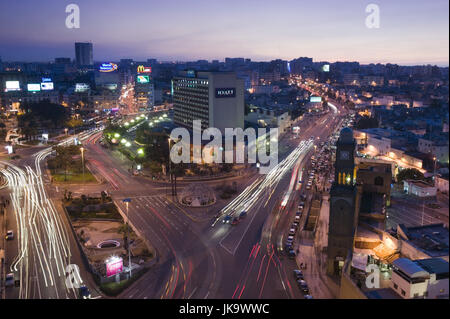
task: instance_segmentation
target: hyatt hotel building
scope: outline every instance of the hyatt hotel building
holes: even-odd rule
[[[186,127],[192,131],[193,127],[193,120],[202,120],[202,130],[211,127],[217,128],[224,134],[226,128],[240,128],[244,129],[244,81],[236,77],[236,73],[232,72],[206,72],[189,70],[182,72],[172,80],[172,89],[174,108],[174,124],[180,126]]]

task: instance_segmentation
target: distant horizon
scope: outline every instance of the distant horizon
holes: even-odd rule
[[[425,66],[429,65],[433,66],[437,66],[441,68],[449,68],[449,62],[445,63],[441,62],[428,62],[406,63],[382,62],[363,62],[355,60],[337,60],[333,61],[321,60],[315,60],[314,57],[310,57],[302,55],[298,56],[298,57],[290,59],[280,59],[288,62],[303,57],[312,58],[314,63],[329,63],[331,64],[339,62],[347,63],[356,62],[362,65],[379,64],[384,65],[389,64],[408,67],[413,66]],[[135,62],[145,62],[149,59],[156,59],[160,63],[183,63],[196,62],[200,60],[206,60],[211,64],[213,60],[217,60],[221,63],[225,63],[225,58],[210,58],[197,58],[189,60],[172,60],[154,57],[144,58],[121,57],[110,59],[106,58],[101,60],[95,59],[94,63],[118,62],[122,59],[131,59]],[[70,58],[73,63],[76,58],[67,56],[59,55],[61,56],[56,56],[51,60],[3,60],[0,55],[0,60],[5,63],[54,63],[56,58]],[[269,62],[281,58],[275,58],[263,60],[255,60],[250,57],[240,56],[227,56],[232,59],[237,58],[251,59],[251,62]]]

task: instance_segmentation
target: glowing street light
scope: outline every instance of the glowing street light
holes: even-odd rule
[[[131,144],[128,140],[125,144],[126,147],[130,147],[131,145]]]
[[[142,148],[140,148],[137,150],[137,154],[142,155],[144,154],[144,149]]]
[[[115,133],[114,136],[115,138],[119,138],[120,136],[120,134],[119,133]]]
[[[127,141],[127,140],[123,138],[121,141],[121,144],[125,144]]]

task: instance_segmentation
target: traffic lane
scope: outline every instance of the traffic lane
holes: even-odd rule
[[[156,197],[145,197],[132,199],[129,209],[131,221],[158,250],[161,260],[169,259],[173,259],[173,269],[169,279],[165,282],[170,283],[163,292],[163,297],[178,298],[185,297],[193,289],[200,286],[204,283],[205,276],[210,275],[209,270],[211,271],[213,262],[206,252],[207,248],[197,234],[193,231],[186,216],[178,210],[176,206],[172,205],[165,199]],[[203,269],[208,271],[200,273],[196,269]],[[173,285],[172,289],[166,289]],[[122,206],[124,212],[127,210]]]
[[[247,278],[251,275],[246,275],[246,266],[248,262],[249,255],[254,248],[256,244],[260,243],[262,236],[264,225],[268,216],[274,208],[274,206],[279,204],[281,197],[281,192],[277,191],[277,196],[272,196],[265,208],[262,204],[257,211],[252,221],[250,219],[252,212],[249,212],[247,218],[234,227],[247,227],[246,222],[251,222],[250,226],[242,237],[234,255],[223,249],[219,250],[221,258],[224,263],[224,269],[235,269],[236,271],[232,273],[224,273],[221,281],[223,284],[216,298],[231,298],[240,280],[238,277],[246,276]],[[258,291],[249,289],[245,296],[252,296],[247,298],[258,298],[261,288]],[[289,183],[289,178],[283,178],[278,187],[283,190]],[[252,279],[256,279],[258,273],[252,267],[251,276]],[[276,290],[274,294],[279,297],[285,294],[283,291]],[[230,228],[235,226],[227,225],[221,225],[218,227],[226,227]],[[267,198],[261,198],[259,204],[265,202]],[[237,231],[237,236],[242,236]],[[231,233],[232,237],[235,234]]]

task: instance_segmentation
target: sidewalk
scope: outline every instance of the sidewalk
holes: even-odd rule
[[[339,290],[338,284],[326,275],[326,253],[323,252],[323,248],[328,245],[328,231],[329,209],[328,195],[324,195],[323,198],[318,221],[315,232],[314,241],[308,240],[303,240],[298,247],[300,252],[295,259],[300,270],[300,264],[306,265],[308,267],[302,270],[304,274],[305,280],[309,286],[311,295],[315,298],[320,299],[333,299],[337,298]]]

